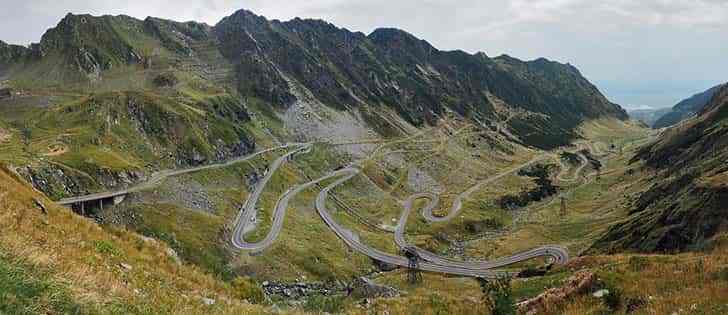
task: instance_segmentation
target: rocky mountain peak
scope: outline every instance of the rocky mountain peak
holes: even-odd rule
[[[413,35],[403,30],[394,28],[378,28],[367,37],[382,48],[391,52],[398,51],[402,52],[405,51],[419,57],[427,57],[438,50],[428,42],[420,39]]]

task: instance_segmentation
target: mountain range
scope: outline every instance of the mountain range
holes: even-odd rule
[[[640,120],[653,128],[658,129],[672,126],[686,119],[697,115],[710,101],[715,93],[720,89],[722,85],[717,85],[703,92],[694,95],[681,101],[671,108],[636,110],[630,111],[629,114],[633,119]]]
[[[655,128],[662,128],[674,125],[688,118],[698,114],[711,100],[716,92],[723,86],[719,85],[700,93],[698,93],[680,102],[673,107],[671,111],[666,113],[656,121],[653,126]]]
[[[306,90],[318,101],[334,109],[361,111],[366,119],[383,133],[389,129],[377,108],[388,108],[414,126],[431,125],[440,117],[450,112],[484,123],[506,121],[508,126],[523,143],[543,148],[561,146],[576,138],[575,128],[584,120],[605,117],[627,118],[625,111],[608,100],[572,66],[542,59],[526,62],[507,56],[491,58],[482,53],[473,55],[460,51],[442,51],[402,30],[378,29],[368,35],[343,29],[323,21],[296,19],[287,22],[271,21],[242,9],[213,26],[193,22],[181,23],[153,18],[142,20],[121,16],[68,15],[57,26],[44,34],[40,42],[28,48],[3,44],[0,48],[2,59],[0,72],[13,77],[18,81],[31,80],[33,85],[77,85],[104,80],[114,69],[135,66],[153,69],[173,69],[186,72],[210,82],[224,82],[242,97],[253,97],[282,110],[303,98],[290,92],[295,85]]]

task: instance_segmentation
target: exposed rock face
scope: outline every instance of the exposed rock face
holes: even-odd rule
[[[54,28],[49,30],[44,34],[40,43],[40,48],[43,55],[56,53],[69,57],[66,61],[76,66],[81,73],[92,74],[99,74],[103,70],[108,70],[115,66],[140,62],[141,58],[129,43],[122,36],[119,29],[114,25],[129,25],[133,27],[141,27],[141,21],[125,16],[110,17],[112,16],[97,17],[86,15],[77,15],[69,14]]]
[[[574,136],[573,129],[583,119],[608,115],[623,119],[627,117],[622,109],[606,100],[574,67],[541,59],[531,62],[525,62],[505,56],[492,59],[483,54],[470,55],[459,51],[451,52],[439,51],[428,43],[400,30],[392,29],[380,29],[367,36],[361,33],[353,33],[322,21],[295,19],[287,22],[269,21],[248,11],[242,10],[224,19],[214,27],[222,53],[236,65],[240,90],[284,107],[290,106],[294,96],[287,92],[289,87],[284,75],[292,77],[303,85],[325,104],[337,108],[360,107],[364,105],[390,107],[413,125],[432,124],[447,111],[453,111],[463,116],[477,118],[483,121],[497,118],[487,94],[491,94],[511,106],[542,114],[512,120],[511,127],[530,144],[548,147],[558,144]]]
[[[728,228],[728,164],[728,123],[728,85],[724,85],[715,95],[709,104],[700,112],[698,117],[687,121],[682,125],[666,131],[665,135],[655,143],[642,148],[634,159],[644,161],[650,171],[657,173],[652,179],[653,184],[637,198],[632,207],[632,214],[627,220],[611,227],[605,235],[594,244],[593,250],[606,251],[618,250],[661,251],[688,250]]]
[[[286,283],[265,281],[261,284],[267,296],[268,295],[274,295],[294,300],[302,299],[311,296],[322,295],[326,296],[340,293],[346,290],[345,284],[340,282],[332,283],[322,283],[318,282],[312,283],[301,282],[299,281],[295,283]]]
[[[10,45],[0,40],[0,73],[3,73],[4,68],[14,63],[20,62],[23,58],[27,57],[30,53],[29,49],[25,47],[16,45]]]
[[[92,176],[95,176],[93,181],[87,177],[70,170],[62,168],[53,164],[44,164],[39,166],[18,168],[17,171],[30,183],[37,189],[54,199],[59,199],[72,196],[87,194],[95,189],[112,188],[119,188],[124,187],[141,180],[146,176],[140,171],[131,171],[115,172],[107,170],[101,170]]]
[[[591,272],[582,271],[569,278],[563,286],[559,288],[553,288],[548,290],[534,298],[522,302],[517,304],[517,309],[520,314],[536,314],[548,310],[549,307],[566,301],[574,296],[587,293],[592,290],[596,283],[597,278],[595,274]]]

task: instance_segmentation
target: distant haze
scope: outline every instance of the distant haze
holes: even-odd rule
[[[727,80],[728,62],[728,4],[727,0],[616,0],[610,1],[574,0],[515,0],[497,1],[475,0],[308,0],[304,1],[264,0],[235,1],[217,0],[133,0],[123,1],[101,0],[73,0],[57,1],[35,0],[18,1],[0,0],[0,40],[23,45],[38,41],[45,30],[54,26],[66,13],[125,14],[142,19],[149,15],[181,21],[194,20],[214,25],[222,18],[241,8],[246,8],[269,18],[285,20],[298,16],[304,18],[320,18],[354,31],[370,32],[377,27],[395,27],[404,29],[444,50],[461,49],[472,53],[482,51],[491,56],[506,54],[523,59],[542,57],[575,65],[613,101],[627,108],[672,106],[680,100]]]

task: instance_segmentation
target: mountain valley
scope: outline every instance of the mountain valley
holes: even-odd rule
[[[0,241],[0,313],[268,314],[272,313],[459,314],[728,313],[728,85],[717,86],[693,116],[664,129],[649,129],[603,95],[575,66],[541,58],[527,62],[511,57],[441,50],[403,30],[382,27],[367,35],[314,19],[272,20],[242,9],[212,25],[163,19],[69,14],[29,47],[0,43]]]

